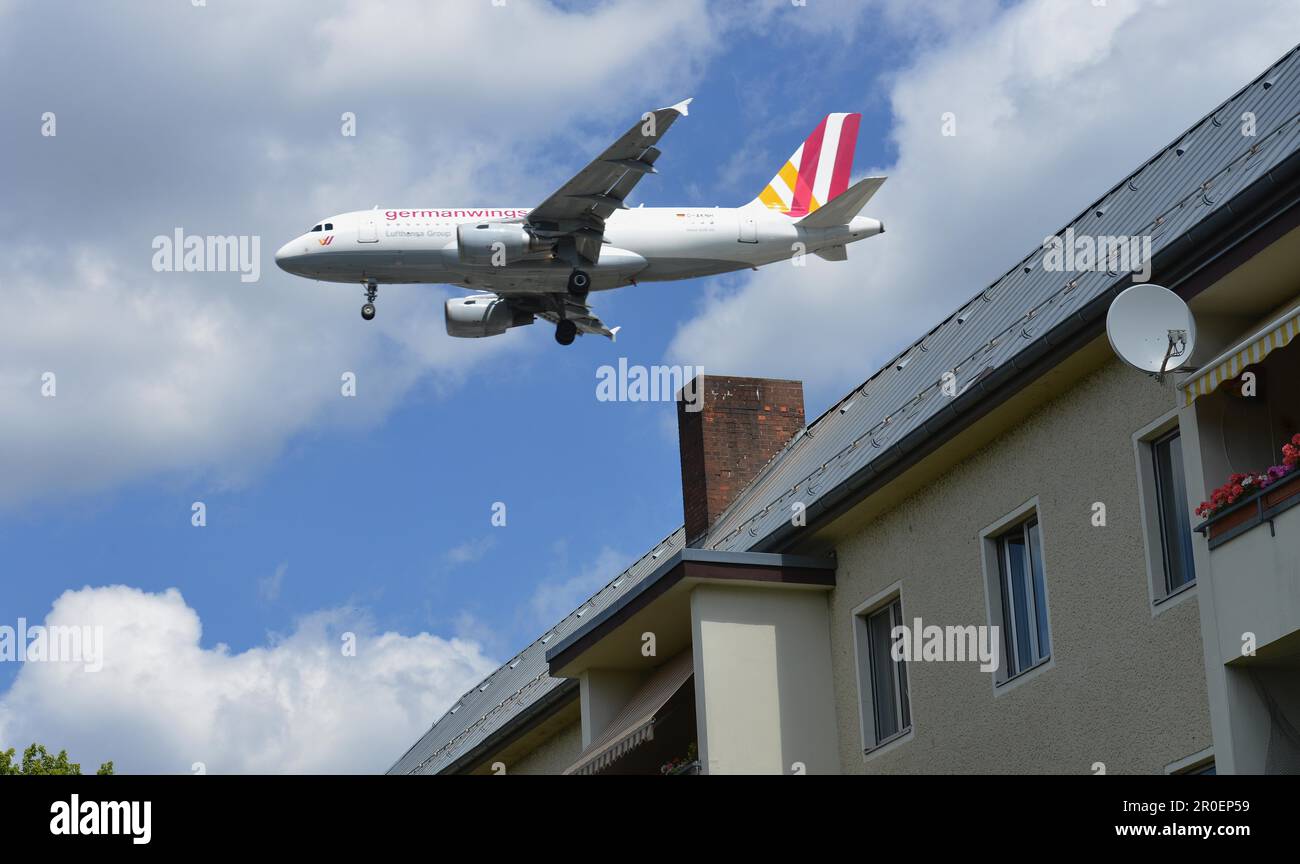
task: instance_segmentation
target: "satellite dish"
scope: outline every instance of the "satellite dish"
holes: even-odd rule
[[[1111,347],[1120,358],[1133,367],[1161,378],[1167,372],[1178,368],[1189,359],[1195,346],[1196,334],[1195,321],[1187,304],[1172,291],[1156,284],[1140,284],[1128,288],[1117,296],[1108,310],[1106,328]]]

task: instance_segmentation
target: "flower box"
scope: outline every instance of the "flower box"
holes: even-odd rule
[[[1232,530],[1256,519],[1258,515],[1258,506],[1247,506],[1254,502],[1253,496],[1239,502],[1231,509],[1210,518],[1205,524],[1207,531],[1207,538],[1212,541],[1219,539]]]
[[[1287,509],[1300,501],[1291,500],[1300,497],[1300,441],[1299,432],[1281,447],[1283,461],[1261,473],[1249,472],[1231,474],[1226,483],[1212,491],[1209,500],[1202,502],[1196,509],[1196,514],[1206,520],[1194,530],[1205,533],[1211,550],[1265,520],[1272,524],[1272,517],[1281,509]]]
[[[1290,475],[1282,481],[1270,487],[1264,491],[1264,509],[1272,509],[1293,498],[1300,496],[1300,470]]]
[[[1239,499],[1231,506],[1209,517],[1196,530],[1205,533],[1211,550],[1248,530],[1255,525],[1270,521],[1278,512],[1300,504],[1300,471],[1294,471],[1287,476],[1266,488],[1252,493]]]

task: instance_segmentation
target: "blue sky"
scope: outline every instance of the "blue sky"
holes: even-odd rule
[[[1,339],[0,444],[0,624],[44,620],[63,592],[121,584],[151,597],[175,587],[201,624],[197,664],[300,644],[320,634],[302,623],[329,617],[328,631],[392,632],[454,659],[384,691],[406,714],[354,763],[287,745],[266,757],[283,770],[382,770],[466,686],[533,638],[682,522],[674,405],[597,402],[596,369],[604,363],[691,363],[719,373],[804,378],[810,419],[1288,47],[1288,39],[1237,16],[1212,57],[1163,56],[1151,33],[1203,33],[1209,10],[1120,1],[1099,12],[1088,3],[764,3],[665,2],[649,20],[625,3],[402,5],[385,21],[361,4],[228,4],[212,0],[208,9],[112,3],[86,7],[73,28],[43,4],[0,4],[0,70],[25,84],[0,95],[7,166],[0,226],[22,251],[0,269],[12,301]],[[862,112],[855,175],[882,168],[892,175],[877,203],[891,233],[853,247],[851,263],[644,286],[593,297],[604,320],[624,327],[616,344],[588,337],[563,350],[543,322],[482,343],[447,339],[439,310],[448,288],[411,286],[381,290],[376,323],[359,319],[360,288],[304,282],[273,268],[278,245],[331,212],[383,206],[533,206],[647,110],[695,97],[633,201],[735,206],[752,198],[826,112]],[[103,736],[60,710],[18,663],[0,663],[0,748],[36,735],[86,761],[117,757],[128,770],[185,770],[205,733],[161,744],[123,731],[154,723],[145,695],[108,697],[88,685],[85,705],[104,707],[118,733]],[[231,274],[153,274],[148,240],[179,225],[192,232],[260,235],[263,279],[250,287]],[[1156,63],[1178,84],[1156,82],[1141,105],[1104,104]],[[530,44],[551,32],[611,45],[555,56]],[[950,103],[967,133],[943,141],[938,117]],[[130,616],[141,595],[122,593],[98,614]],[[44,369],[61,370],[56,400],[35,396]],[[357,372],[357,399],[337,396],[340,372]],[[1065,80],[1097,96],[1062,107]],[[339,136],[340,112],[357,113],[357,138]],[[57,138],[38,135],[42,112],[58,113]],[[190,503],[206,502],[208,527],[190,526]],[[489,523],[495,501],[507,505],[506,528]]]
[[[215,491],[204,476],[148,476],[93,495],[3,514],[0,524],[4,571],[21,575],[0,595],[0,620],[41,617],[65,589],[119,582],[154,592],[175,585],[203,616],[205,646],[225,642],[237,651],[265,642],[267,631],[288,631],[295,616],[324,607],[363,605],[379,629],[454,631],[472,614],[499,658],[529,642],[548,624],[529,604],[540,582],[567,582],[598,562],[631,562],[682,521],[674,405],[597,402],[595,368],[626,356],[631,363],[659,364],[678,324],[693,314],[703,281],[652,285],[596,300],[605,319],[624,325],[617,345],[588,337],[566,351],[553,344],[546,324],[508,336],[537,344],[527,357],[490,362],[450,393],[417,384],[376,425],[359,430],[327,427],[302,430],[255,480],[238,489]],[[634,199],[652,205],[685,203],[736,206],[753,197],[827,111],[864,112],[858,166],[887,160],[888,104],[867,85],[885,70],[869,38],[853,43],[802,30],[775,27],[730,40],[689,92],[665,91],[654,101],[583,116],[572,147],[544,146],[525,157],[554,180],[575,172],[646,110],[694,95],[691,117],[672,131],[658,175],[641,184]],[[282,238],[324,215],[306,201],[287,200],[250,229],[263,235],[264,274],[257,292],[274,292],[294,278],[274,270],[268,256]],[[527,190],[468,201],[418,200],[377,190],[371,196],[390,205],[534,204],[547,179],[539,177]],[[222,140],[216,136],[189,156],[187,167],[221,161]],[[770,63],[768,57],[822,55],[825,65],[815,68]],[[65,183],[60,161],[51,158],[39,166],[49,187]],[[190,503],[205,501],[210,523],[203,530],[190,526]],[[422,104],[382,105],[381,110],[436,112],[437,94]],[[333,115],[324,115],[315,135],[331,146],[337,134]],[[328,325],[362,331],[367,327],[351,309]],[[285,564],[279,596],[271,600],[260,586]],[[360,290],[321,284],[318,289],[359,303]],[[490,526],[491,504],[507,504],[507,527]],[[381,315],[401,315],[403,308],[380,292]],[[363,124],[357,147],[364,149],[369,104],[354,107]],[[368,207],[368,200],[338,199],[335,211]],[[51,86],[31,101],[57,104],[61,94]],[[436,306],[442,299],[431,292],[402,300]],[[475,548],[474,560],[455,563],[453,549]],[[741,140],[753,158],[729,165]],[[0,665],[0,685],[10,682],[18,667]],[[226,280],[212,288],[248,294],[244,287]],[[434,167],[441,156],[435,149],[424,157]],[[362,372],[358,392],[364,398],[368,381]]]
[[[287,629],[294,615],[326,605],[364,603],[381,627],[449,629],[465,610],[499,633],[503,650],[524,644],[545,624],[522,611],[540,580],[565,579],[608,547],[630,561],[681,523],[674,406],[596,402],[595,368],[623,356],[635,363],[660,363],[677,324],[691,314],[701,286],[699,281],[654,286],[598,300],[604,316],[625,326],[618,344],[587,338],[567,352],[554,345],[542,325],[509,337],[540,343],[528,360],[493,363],[449,395],[416,386],[384,422],[362,431],[324,429],[295,436],[286,453],[249,487],[215,495],[201,478],[150,477],[98,496],[28,514],[7,514],[0,526],[6,569],[41,576],[19,581],[0,601],[0,620],[26,611],[37,619],[63,589],[120,580],[151,590],[177,585],[204,613],[205,641],[226,642],[236,649],[263,642],[266,630]],[[693,112],[666,143],[659,176],[644,182],[634,198],[652,205],[686,203],[738,205],[754,196],[824,114],[835,109],[865,112],[857,164],[876,164],[886,159],[888,106],[862,86],[883,72],[873,51],[795,29],[745,34],[715,58],[690,94],[663,92],[655,104],[628,103],[621,112],[583,118],[584,149],[544,148],[529,158],[557,178],[576,171],[647,109],[694,95]],[[263,227],[265,259],[277,225],[303,226],[323,215],[304,202],[287,201]],[[827,53],[828,69],[784,69],[765,58]],[[280,600],[259,603],[258,583],[288,562]],[[477,561],[451,567],[445,557],[452,548],[475,542],[491,544]],[[390,200],[389,204],[443,205],[532,202],[527,193],[465,202]],[[739,139],[755,154],[725,179],[718,172],[735,155]],[[188,522],[193,499],[209,505],[209,527],[197,531]],[[258,291],[270,292],[293,278],[266,267]],[[489,526],[492,502],[506,502],[509,522],[504,530]],[[219,161],[222,141],[214,138],[209,149],[191,154],[192,164]],[[360,330],[366,326],[352,313],[333,323]],[[334,116],[326,116],[317,135],[335,136]],[[765,102],[791,106],[791,112],[773,118]],[[321,285],[319,291],[354,296],[346,286]],[[61,184],[59,165],[51,160],[47,182]],[[336,211],[365,206],[365,201],[338,200]],[[397,304],[380,299],[384,315],[400,314]],[[436,96],[426,106],[404,105],[401,110],[435,110]]]

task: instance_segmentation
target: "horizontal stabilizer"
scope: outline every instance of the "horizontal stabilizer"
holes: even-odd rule
[[[798,225],[810,228],[825,228],[848,224],[862,210],[887,178],[882,176],[865,178],[847,189],[841,194],[799,221]]]
[[[817,250],[814,254],[828,261],[843,261],[847,260],[847,249],[845,245],[836,245]]]

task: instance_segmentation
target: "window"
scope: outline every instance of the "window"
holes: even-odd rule
[[[904,660],[894,660],[892,650],[894,642],[892,634],[895,627],[902,625],[901,598],[896,596],[891,600],[871,608],[869,612],[855,614],[855,637],[858,653],[858,665],[862,699],[862,721],[864,749],[870,751],[909,732],[911,724],[906,664]]]
[[[311,229],[309,233],[318,232],[322,231],[322,225],[318,224]]]
[[[1051,655],[1050,636],[1047,612],[1045,577],[1039,523],[1035,515],[998,537],[996,543],[1003,643],[1005,679],[1013,677],[1046,661]]]
[[[325,231],[333,231],[333,227],[332,223],[325,223],[324,228]]]
[[[1191,526],[1189,516],[1180,434],[1176,430],[1151,442],[1154,477],[1155,501],[1158,517],[1164,590],[1161,596],[1166,597],[1195,580]]]
[[[1150,594],[1154,615],[1175,605],[1173,598],[1191,596],[1196,580],[1194,557],[1194,538],[1184,472],[1183,447],[1176,412],[1169,412],[1133,435],[1137,464],[1139,497]]]

